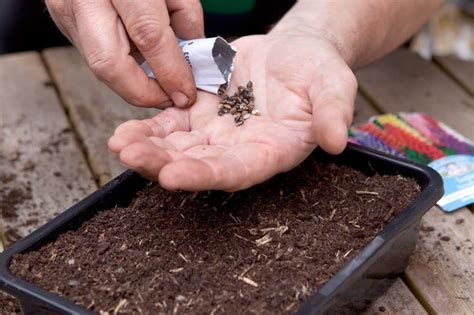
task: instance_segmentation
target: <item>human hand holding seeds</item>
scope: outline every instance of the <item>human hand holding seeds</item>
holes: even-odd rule
[[[335,48],[319,38],[303,44],[303,39],[264,35],[242,38],[233,43],[238,51],[229,92],[233,93],[239,85],[245,85],[250,79],[253,83],[254,102],[261,115],[252,117],[244,125],[236,126],[233,115],[218,116],[217,110],[221,97],[204,92],[198,92],[197,101],[192,107],[187,109],[169,108],[152,118],[140,121],[134,120],[125,123],[118,127],[114,135],[109,141],[109,149],[120,156],[120,160],[126,167],[136,170],[152,180],[158,180],[163,187],[170,189],[198,190],[215,189],[230,191],[243,189],[265,180],[277,173],[291,169],[307,157],[317,144],[333,154],[342,151],[346,142],[347,128],[351,121],[352,105],[355,97],[357,86],[354,76]]]
[[[238,87],[252,81],[255,107],[262,115],[251,117],[248,122],[237,126],[232,115],[216,115],[221,97],[204,92],[198,92],[196,104],[190,109],[169,108],[152,118],[140,121],[133,120],[120,125],[109,141],[109,149],[118,155],[125,166],[134,170],[153,180],[158,180],[164,188],[195,191],[213,189],[232,191],[244,189],[267,179],[276,174],[293,168],[306,158],[317,145],[331,153],[340,153],[345,146],[357,89],[357,82],[351,69],[367,64],[396,47],[422,26],[439,4],[441,0],[386,1],[364,0],[352,2],[342,0],[328,1],[300,0],[278,24],[269,35],[244,37],[232,43],[238,50],[231,82],[228,93],[232,95]]]

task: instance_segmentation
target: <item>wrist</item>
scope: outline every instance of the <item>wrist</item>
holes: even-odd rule
[[[323,8],[307,8],[308,4],[303,2],[301,7],[297,6],[299,3],[282,18],[268,34],[273,37],[299,38],[310,42],[315,41],[322,41],[334,47],[342,58],[351,68],[357,65],[357,58],[356,49],[351,44],[352,42],[347,33],[343,31],[340,27],[332,25],[333,23],[332,18],[327,18],[328,14],[307,14],[314,12],[324,12]],[[313,3],[309,4],[310,7],[319,5],[317,0]]]
[[[275,27],[272,31],[268,33],[269,36],[274,37],[293,39],[298,39],[309,42],[323,42],[333,47],[347,64],[352,68],[356,63],[354,50],[348,49],[348,46],[339,38],[334,34],[330,33],[327,29],[304,25],[295,25],[293,26],[287,25],[280,27]]]

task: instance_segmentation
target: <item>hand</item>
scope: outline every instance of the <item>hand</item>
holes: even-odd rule
[[[122,0],[46,0],[46,4],[53,19],[64,35],[68,37],[81,53],[96,76],[132,105],[163,108],[175,105],[183,108],[195,102],[196,90],[193,75],[177,42],[176,36],[183,39],[204,37],[202,9],[198,0],[142,0],[138,1]],[[148,78],[131,55],[136,48],[148,62],[158,80]]]
[[[199,92],[194,106],[188,109],[170,108],[150,119],[129,121],[119,126],[109,141],[110,150],[119,155],[122,164],[153,180],[158,180],[163,187],[171,190],[180,189],[194,191],[213,189],[232,191],[240,190],[261,182],[280,172],[293,168],[306,158],[317,145],[331,153],[340,153],[345,146],[347,139],[347,129],[350,124],[357,87],[355,76],[332,44],[326,40],[266,35],[241,38],[233,43],[238,49],[229,95],[233,93],[239,85],[245,85],[249,80],[253,81],[256,108],[260,110],[262,116],[253,116],[241,126],[235,126],[232,115],[217,116],[217,107],[221,97],[204,92]]]

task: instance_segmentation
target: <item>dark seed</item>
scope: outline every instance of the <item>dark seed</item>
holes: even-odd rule
[[[240,119],[237,121],[236,120],[236,125],[239,126],[243,124],[244,122],[244,120]]]
[[[442,236],[441,239],[443,241],[449,241],[450,239],[450,237],[448,236]]]
[[[250,89],[253,87],[253,82],[251,81],[250,80],[247,84],[247,88]]]
[[[219,110],[218,113],[219,116],[223,116],[225,113],[223,110]]]

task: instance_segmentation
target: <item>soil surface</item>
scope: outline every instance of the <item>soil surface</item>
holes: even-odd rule
[[[330,164],[309,158],[298,168],[251,189],[232,194],[220,192],[186,193],[165,191],[155,184],[148,184],[128,207],[102,211],[75,231],[70,231],[37,251],[15,256],[10,269],[17,275],[46,289],[66,297],[93,310],[118,314],[147,314],[170,313],[209,314],[240,314],[245,313],[270,314],[294,312],[303,302],[329,279],[368,242],[419,193],[420,188],[413,180],[398,176],[368,176],[349,167]]]
[[[17,315],[21,314],[19,306],[14,298],[0,291],[0,314],[3,315]]]

